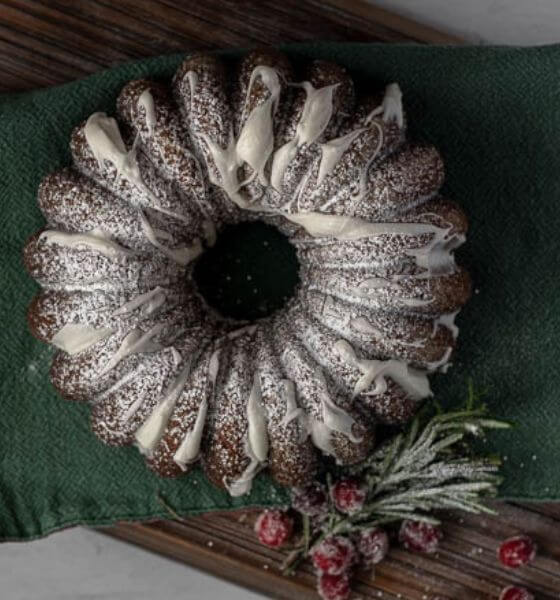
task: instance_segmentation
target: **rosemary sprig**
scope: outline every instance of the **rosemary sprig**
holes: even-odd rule
[[[413,420],[407,428],[380,446],[363,463],[347,468],[337,476],[360,478],[367,485],[367,499],[362,509],[356,513],[349,515],[339,513],[330,501],[328,513],[314,531],[309,532],[309,519],[304,530],[305,543],[292,553],[294,562],[306,557],[313,545],[330,535],[341,535],[406,519],[440,524],[433,511],[444,509],[460,510],[472,513],[494,513],[484,502],[486,498],[495,496],[502,479],[497,472],[502,461],[495,457],[482,457],[474,455],[471,442],[473,438],[482,438],[488,430],[509,429],[510,423],[488,417],[487,407],[480,402],[482,394],[476,393],[473,384],[469,381],[467,402],[463,410],[444,412],[436,406],[436,414],[427,420],[420,416]],[[332,474],[327,472],[327,488],[332,488]]]
[[[422,428],[420,418],[416,418],[408,429],[377,449],[366,461],[348,470],[351,475],[365,478],[368,484],[368,501],[360,515],[348,518],[358,525],[363,521],[387,520],[394,516],[395,520],[406,518],[416,520],[434,520],[431,515],[425,514],[436,510],[453,508],[473,512],[491,512],[481,501],[482,496],[495,496],[502,478],[497,474],[500,461],[493,457],[481,458],[466,456],[463,443],[468,435],[482,437],[485,431],[491,429],[506,429],[510,427],[509,423],[488,418],[485,407],[475,408],[473,401],[469,400],[469,408],[459,411],[437,414]],[[475,393],[469,388],[469,398]]]

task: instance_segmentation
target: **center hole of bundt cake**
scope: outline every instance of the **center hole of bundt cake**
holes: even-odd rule
[[[200,292],[209,305],[225,317],[243,320],[255,320],[266,316],[281,308],[294,294],[299,280],[299,265],[295,249],[285,236],[274,227],[260,222],[246,222],[240,224],[228,226],[219,234],[216,244],[199,258],[195,266],[193,276]]]

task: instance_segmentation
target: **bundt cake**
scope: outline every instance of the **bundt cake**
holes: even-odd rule
[[[404,423],[430,393],[428,375],[447,366],[457,333],[453,318],[470,295],[469,275],[455,264],[454,251],[464,241],[468,222],[460,208],[438,194],[445,174],[442,159],[433,146],[405,141],[406,120],[397,83],[388,85],[382,93],[356,99],[352,80],[343,67],[318,60],[307,65],[300,84],[287,57],[270,49],[248,53],[233,70],[214,55],[191,55],[177,70],[171,86],[145,79],[128,82],[117,99],[117,120],[97,111],[75,129],[70,140],[74,165],[44,177],[37,198],[48,225],[29,239],[24,250],[25,267],[43,288],[30,305],[27,318],[34,336],[57,347],[50,372],[53,385],[65,399],[90,402],[92,430],[110,445],[138,445],[151,469],[163,477],[176,477],[200,460],[209,479],[235,496],[249,492],[254,475],[266,466],[278,483],[297,487],[312,478],[321,452],[346,465],[363,459],[373,446],[375,423]],[[192,276],[195,261],[226,225],[258,219],[279,228],[295,248],[300,265],[300,285],[282,309],[256,322],[239,322],[216,313],[202,297]]]

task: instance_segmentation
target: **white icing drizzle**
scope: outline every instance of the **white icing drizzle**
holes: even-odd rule
[[[133,185],[141,192],[148,197],[153,204],[154,209],[184,222],[188,220],[181,214],[174,213],[159,207],[159,200],[144,182],[140,173],[137,157],[137,144],[139,137],[137,136],[131,149],[127,151],[116,120],[101,112],[95,112],[88,118],[84,130],[86,141],[100,168],[104,167],[104,161],[110,162],[116,169],[118,178],[123,178]]]
[[[435,232],[429,243],[422,248],[406,250],[406,254],[414,258],[418,266],[425,269],[424,273],[419,276],[423,277],[430,277],[434,275],[443,275],[454,271],[455,264],[454,260],[453,251],[465,241],[465,235],[456,233],[450,234],[452,227],[450,224],[447,228],[436,228],[439,232]]]
[[[303,421],[304,428],[306,427],[305,420],[305,413],[303,409],[297,405],[296,394],[296,390],[294,382],[287,379],[281,380],[282,388],[282,396],[286,405],[286,411],[281,423],[283,426],[287,426],[292,420],[297,419]]]
[[[189,85],[190,98],[190,109],[192,112],[193,104],[193,98],[195,94],[196,87],[198,84],[198,74],[193,71],[189,71],[186,75],[187,80]]]
[[[441,359],[427,363],[426,367],[428,371],[433,372],[439,370],[445,372],[449,366],[449,359],[453,350],[454,349],[450,346],[446,348],[446,349]]]
[[[248,432],[248,441],[253,454],[259,462],[265,462],[267,458],[269,445],[267,432],[265,411],[262,405],[262,400],[260,384],[258,374],[255,374],[253,384],[247,404]]]
[[[69,324],[63,326],[51,339],[51,343],[71,355],[74,355],[92,346],[112,334],[114,330],[108,327],[100,328],[96,328],[82,324]]]
[[[145,185],[141,178],[136,157],[136,148],[127,151],[116,120],[101,112],[95,112],[88,118],[84,130],[86,141],[101,169],[105,160],[109,162],[117,169],[118,175],[123,177],[144,191]]]
[[[296,420],[301,421],[303,434],[301,442],[309,434],[313,444],[327,454],[334,454],[331,437],[333,432],[341,433],[354,443],[360,442],[361,438],[356,437],[353,432],[355,421],[349,414],[335,404],[330,397],[327,384],[322,370],[318,367],[315,374],[321,385],[321,394],[320,398],[322,419],[318,420],[306,414],[304,410],[297,406],[295,383],[289,380],[282,380],[283,386],[283,397],[286,404],[286,412],[281,422],[282,426],[287,426],[291,421]]]
[[[325,130],[332,116],[333,110],[333,95],[335,90],[340,84],[333,84],[320,88],[316,88],[309,82],[305,81],[300,84],[306,93],[306,98],[301,117],[296,129],[296,138],[298,141],[298,145],[309,144],[316,142]]]
[[[353,433],[353,428],[355,421],[349,414],[335,404],[332,400],[328,391],[328,386],[321,368],[317,366],[316,375],[321,382],[322,392],[321,399],[323,422],[329,430],[339,432],[343,434],[347,437],[354,443],[360,442],[362,438],[356,437]]]
[[[458,336],[459,332],[459,328],[455,323],[455,319],[459,312],[459,310],[450,313],[440,314],[434,321],[434,326],[432,334],[432,337],[434,337],[437,331],[438,326],[442,325],[449,329],[451,332],[454,340],[456,340]]]
[[[145,367],[141,362],[136,368],[128,372],[120,378],[108,388],[101,393],[95,396],[93,403],[96,403],[104,399],[108,396],[112,395],[115,391],[119,390],[122,386],[135,379],[141,375],[145,369]],[[124,419],[129,419],[126,415]]]
[[[143,108],[145,112],[146,124],[148,131],[149,135],[153,135],[154,128],[157,120],[156,117],[154,102],[153,97],[149,89],[145,89],[139,97],[137,102],[137,106]]]
[[[359,128],[341,137],[332,139],[325,143],[320,145],[322,154],[317,181],[317,186],[321,185],[323,181],[333,170],[346,150],[350,147],[353,142],[360,134],[366,130],[365,128]],[[336,201],[336,195],[320,208],[323,210]]]
[[[402,128],[404,124],[404,115],[402,101],[402,91],[397,83],[392,83],[386,86],[383,100],[381,105],[373,110],[366,119],[366,123],[370,122],[372,118],[381,114],[384,122],[396,121],[398,126]]]
[[[247,325],[230,332],[225,336],[230,340],[234,340],[246,334],[251,335],[256,331],[257,325]]]
[[[192,429],[188,432],[175,453],[173,457],[174,462],[180,466],[184,470],[186,470],[187,465],[197,460],[200,452],[200,448],[208,407],[208,399],[204,397],[198,408],[196,419]]]
[[[404,389],[408,396],[414,399],[422,399],[431,395],[430,387],[426,374],[419,370],[411,368],[404,362],[400,360],[375,360],[359,359],[350,343],[342,339],[334,343],[334,348],[345,362],[361,371],[363,375],[357,382],[354,389],[354,396],[366,392],[374,382],[375,386],[367,395],[376,395],[383,394],[387,389],[387,382],[385,378],[389,377]]]
[[[237,159],[240,164],[246,162],[253,170],[262,185],[268,185],[268,181],[264,171],[265,167],[274,149],[273,117],[277,109],[281,90],[279,76],[275,69],[265,66],[257,66],[251,74],[246,96],[246,103],[249,102],[252,87],[257,77],[260,77],[261,82],[268,88],[269,92],[268,98],[252,110],[244,124],[239,136],[236,146]]]
[[[419,298],[406,297],[402,297],[398,299],[400,303],[408,307],[415,308],[415,307],[426,306],[430,304],[434,301],[433,297],[424,300]]]
[[[363,280],[358,284],[356,292],[360,295],[367,296],[373,291],[381,289],[389,288],[396,289],[400,289],[401,286],[396,282],[380,277],[371,277]]]
[[[145,293],[137,295],[127,302],[122,305],[112,313],[112,316],[120,316],[132,312],[138,308],[145,307],[144,314],[147,316],[151,315],[157,311],[164,303],[166,299],[166,293],[164,289],[158,286],[157,287]]]
[[[418,236],[424,234],[435,234],[440,239],[444,239],[450,228],[445,229],[426,223],[390,223],[372,222],[359,218],[340,215],[330,215],[311,211],[300,214],[281,214],[285,217],[295,223],[304,227],[309,234],[316,237],[333,237],[340,240],[354,240],[366,237],[372,237],[382,235],[399,235]]]
[[[277,191],[281,191],[283,178],[288,165],[295,156],[299,145],[314,143],[322,134],[326,128],[332,116],[333,108],[333,92],[339,84],[328,85],[322,88],[314,88],[310,82],[304,82],[300,84],[306,92],[306,98],[300,119],[298,123],[294,137],[278,149],[274,154],[271,170],[271,184]]]
[[[173,346],[170,347],[170,348],[172,355],[173,360],[175,367],[179,366],[183,360],[182,356],[181,355],[177,349]]]
[[[210,358],[209,362],[208,371],[208,376],[209,380],[214,387],[215,385],[219,370],[219,360],[221,349],[216,349],[213,353]]]
[[[144,389],[134,400],[124,415],[124,421],[127,422],[136,414],[138,410],[143,404],[145,400],[148,395],[148,389]]]
[[[249,463],[239,478],[231,482],[224,481],[231,496],[239,496],[247,494],[251,489],[253,480],[255,476],[263,467],[268,455],[269,444],[266,423],[266,417],[262,402],[259,376],[255,373],[251,390],[247,404],[247,411],[248,429],[244,444],[245,451],[246,455],[249,459]]]
[[[245,198],[238,193],[241,185],[238,179],[238,170],[241,165],[240,159],[237,154],[236,145],[232,131],[230,131],[228,144],[226,148],[222,148],[205,133],[201,134],[201,138],[205,143],[208,151],[214,163],[215,168],[218,173],[218,177],[214,174],[214,169],[210,168],[208,173],[210,181],[224,190],[231,200],[235,202],[242,208],[247,207],[247,202]]]
[[[411,347],[420,348],[425,346],[425,342],[423,340],[407,341],[400,339],[395,339],[387,338],[380,330],[375,327],[364,317],[357,317],[349,321],[350,328],[362,335],[370,336],[376,340],[381,340],[385,337],[386,340],[391,343]]]
[[[253,479],[256,475],[263,467],[259,460],[253,455],[248,439],[245,439],[245,453],[251,459],[248,465],[240,476],[232,482],[227,482],[224,477],[224,484],[229,493],[233,497],[237,497],[245,495],[251,491]]]
[[[47,230],[42,232],[39,239],[44,241],[47,244],[56,244],[64,247],[80,249],[87,249],[95,251],[109,258],[114,259],[125,258],[134,255],[134,252],[121,246],[110,238],[109,236],[99,229],[94,229],[87,233],[70,233],[54,230]]]
[[[404,124],[404,118],[402,100],[402,91],[397,83],[391,83],[386,88],[383,103],[383,118],[384,122],[396,121],[398,126],[402,128]]]
[[[260,77],[261,82],[268,88],[270,93],[267,99],[252,110],[243,126],[237,142],[234,138],[233,131],[229,131],[229,139],[227,147],[222,148],[205,133],[200,136],[204,142],[213,162],[219,177],[215,175],[214,170],[210,168],[209,177],[211,182],[221,187],[233,201],[243,208],[247,207],[248,202],[238,191],[256,176],[263,185],[268,184],[265,172],[265,166],[274,148],[273,116],[277,108],[281,89],[278,74],[274,69],[264,66],[258,66],[252,71],[247,93],[247,101],[250,96],[250,92],[256,78]],[[246,163],[255,171],[249,180],[240,182],[238,178],[238,168]],[[189,84],[193,95],[197,80],[196,73],[188,72]]]
[[[302,226],[312,235],[316,237],[333,237],[340,240],[354,240],[366,237],[373,237],[381,235],[400,235],[416,237],[426,234],[431,234],[431,240],[422,247],[414,249],[408,249],[403,252],[414,259],[416,263],[423,271],[413,275],[394,276],[394,280],[410,276],[417,279],[448,274],[455,272],[455,262],[453,250],[464,241],[464,236],[459,234],[450,234],[451,226],[445,228],[426,223],[387,223],[369,222],[359,218],[335,215],[330,215],[314,212],[297,214],[282,213],[287,219]],[[389,282],[380,286],[372,280],[367,287],[374,289],[394,284],[388,280],[380,280]],[[416,302],[430,302],[411,299],[414,306]]]
[[[99,372],[100,375],[104,375],[115,367],[118,363],[131,354],[143,352],[154,352],[164,348],[161,344],[152,340],[165,328],[165,323],[160,323],[155,325],[146,332],[144,332],[138,329],[134,329],[126,335],[117,351]]]
[[[378,130],[378,136],[377,145],[374,151],[370,156],[365,164],[361,169],[358,190],[352,197],[352,201],[354,205],[360,204],[365,198],[367,191],[367,180],[370,167],[377,158],[384,144],[384,131],[377,121],[371,124]],[[353,211],[352,207],[349,207],[349,211]]]
[[[397,282],[382,278],[375,277],[373,278],[368,278],[360,282],[355,288],[351,290],[353,294],[364,298],[368,298],[376,295],[380,290],[389,288],[399,290],[403,287]],[[395,298],[399,303],[411,308],[429,305],[429,304],[433,302],[433,297],[427,299],[423,299],[411,297],[405,297],[399,296]]]
[[[358,317],[350,320],[349,324],[352,329],[358,333],[365,335],[371,335],[374,339],[379,339],[383,337],[383,335],[381,331],[373,326],[366,318],[362,317]]]
[[[163,435],[168,422],[175,405],[183,390],[191,371],[191,361],[181,370],[181,371],[172,384],[163,400],[157,406],[148,418],[135,433],[134,437],[137,445],[142,453],[150,455]]]
[[[332,442],[332,433],[325,423],[316,419],[308,418],[308,429],[313,445],[328,455],[335,455],[335,451]]]
[[[172,234],[159,228],[156,228],[152,227],[152,230],[156,238],[172,242],[174,242],[174,238]]]
[[[153,229],[142,211],[140,209],[139,213],[141,225],[145,235],[152,245],[157,248],[168,257],[179,264],[186,265],[197,257],[202,253],[202,246],[200,240],[195,239],[192,246],[173,249],[169,248],[160,242],[156,234],[156,230]]]
[[[271,169],[271,184],[273,188],[279,192],[281,192],[284,175],[289,164],[297,154],[297,138],[294,138],[282,146],[274,153]]]

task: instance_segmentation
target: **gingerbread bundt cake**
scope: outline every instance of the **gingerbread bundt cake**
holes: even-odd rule
[[[352,80],[342,66],[320,61],[310,63],[300,84],[285,56],[272,51],[255,51],[241,61],[232,80],[218,57],[198,54],[183,61],[170,87],[150,80],[131,81],[117,98],[118,120],[96,112],[74,130],[71,141],[73,165],[44,178],[37,197],[48,226],[31,237],[24,250],[25,267],[43,288],[27,311],[34,336],[57,347],[51,370],[52,383],[64,398],[90,402],[93,432],[108,445],[138,445],[154,472],[170,478],[182,474],[200,458],[208,478],[234,495],[246,494],[256,473],[266,466],[276,482],[298,486],[312,478],[319,453],[330,455],[343,465],[364,459],[374,442],[375,423],[403,423],[430,392],[428,374],[446,367],[457,335],[453,317],[469,296],[469,275],[455,265],[453,252],[465,239],[467,220],[457,205],[437,195],[444,176],[442,160],[433,146],[406,142],[400,87],[390,83],[383,93],[356,100]],[[300,285],[285,306],[266,318],[243,324],[217,314],[200,295],[191,273],[198,257],[225,225],[256,219],[276,226],[295,247],[300,264]]]

